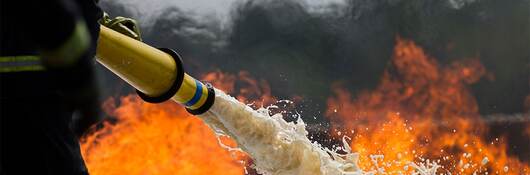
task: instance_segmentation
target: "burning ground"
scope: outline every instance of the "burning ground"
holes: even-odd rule
[[[470,92],[469,85],[474,83],[488,73],[477,60],[472,58],[461,62],[455,62],[445,66],[439,66],[437,62],[411,41],[398,38],[391,63],[376,89],[363,92],[354,99],[350,99],[350,93],[338,84],[334,89],[336,95],[328,100],[328,109],[326,114],[331,120],[335,136],[348,135],[351,139],[352,149],[360,153],[361,157],[361,166],[367,168],[383,167],[393,174],[404,172],[403,167],[411,161],[421,161],[428,159],[442,165],[438,173],[464,174],[483,173],[487,172],[497,174],[524,174],[528,173],[530,166],[513,155],[509,156],[505,137],[488,138],[489,127],[480,116],[476,100]],[[385,155],[376,165],[372,160],[371,155]],[[526,121],[526,125],[530,128],[530,123]],[[527,141],[530,135],[524,137]]]
[[[255,107],[276,103],[276,99],[291,99],[296,103],[283,110],[288,114],[301,114],[302,118],[310,123],[310,138],[328,147],[336,147],[345,135],[354,152],[360,152],[360,166],[366,170],[381,168],[392,174],[411,172],[410,161],[419,162],[433,161],[443,166],[437,173],[468,174],[528,174],[530,152],[529,93],[530,25],[529,1],[500,2],[496,1],[450,1],[458,4],[448,4],[444,1],[352,1],[340,6],[331,6],[316,12],[294,1],[250,1],[234,6],[231,28],[227,30],[214,23],[195,20],[178,8],[171,7],[161,11],[150,24],[144,24],[146,41],[158,46],[174,48],[182,53],[188,70],[235,96],[246,103],[254,103]],[[83,141],[83,152],[91,174],[245,174],[244,168],[252,163],[247,157],[239,153],[232,153],[221,147],[212,131],[198,119],[187,114],[183,108],[171,103],[160,105],[146,104],[133,95],[121,97],[132,92],[111,74],[103,76],[111,84],[105,88],[115,101],[107,100],[106,109],[111,118]],[[113,12],[134,17],[134,10],[108,2],[107,7]],[[223,138],[226,145],[234,145],[229,139]],[[288,121],[295,118],[287,114]]]

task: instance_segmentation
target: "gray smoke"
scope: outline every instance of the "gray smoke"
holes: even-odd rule
[[[462,58],[479,57],[488,70],[495,76],[495,81],[483,80],[472,87],[483,114],[498,113],[514,113],[523,112],[524,97],[529,94],[530,54],[530,0],[503,1],[487,0],[365,0],[330,1],[315,5],[310,1],[278,0],[234,1],[211,2],[199,1],[192,5],[181,2],[161,0],[154,1],[102,1],[102,7],[112,15],[128,16],[140,19],[145,41],[155,46],[177,49],[184,57],[188,72],[197,73],[217,69],[230,72],[246,70],[256,77],[263,78],[270,82],[274,95],[287,99],[294,94],[303,96],[306,102],[301,110],[310,116],[320,116],[317,111],[324,111],[325,99],[330,95],[329,84],[338,80],[343,81],[354,94],[360,90],[372,88],[376,85],[391,55],[396,36],[412,39],[427,50],[427,52],[444,64]],[[453,50],[446,49],[451,43]]]

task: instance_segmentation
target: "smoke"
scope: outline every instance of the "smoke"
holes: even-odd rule
[[[479,58],[491,75],[489,79],[484,79],[472,86],[473,93],[477,98],[481,114],[506,113],[522,113],[525,98],[530,92],[530,0],[503,1],[489,0],[382,0],[310,1],[282,0],[214,1],[124,0],[123,1],[101,1],[102,8],[113,16],[129,16],[139,20],[143,33],[143,37],[146,42],[157,47],[166,47],[176,49],[184,58],[186,70],[192,74],[197,75],[202,72],[220,69],[229,72],[248,71],[255,76],[267,80],[271,85],[273,94],[281,98],[289,98],[293,95],[303,96],[303,102],[299,107],[303,116],[317,116],[313,122],[321,122],[326,100],[330,95],[330,84],[339,81],[354,93],[375,87],[390,59],[396,36],[414,40],[442,64],[465,58]],[[124,91],[130,90],[122,83],[117,89]],[[114,78],[105,78],[107,83],[118,80]],[[116,77],[111,74],[104,77]],[[115,90],[107,94],[116,94]]]

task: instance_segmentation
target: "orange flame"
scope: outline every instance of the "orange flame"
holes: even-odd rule
[[[258,81],[254,78],[246,71],[240,71],[237,76],[235,75],[220,72],[219,70],[214,72],[210,72],[203,76],[203,80],[212,83],[213,86],[235,96],[239,101],[246,103],[251,103],[257,107],[267,106],[272,104],[278,100],[271,95],[271,89],[267,81],[262,79]]]
[[[180,106],[172,102],[168,102],[161,104],[152,104],[146,103],[133,94],[122,98],[120,106],[116,108],[114,98],[108,99],[103,106],[104,110],[109,114],[116,117],[117,122],[113,124],[108,121],[104,122],[102,128],[87,136],[81,141],[82,153],[90,173],[94,175],[151,174],[162,175],[166,174],[179,175],[209,174],[229,175],[244,174],[244,164],[249,158],[242,152],[230,152],[220,146],[214,133],[198,118],[190,115]],[[277,100],[273,97],[269,86],[265,80],[257,81],[246,72],[242,71],[237,76],[216,71],[204,75],[203,79],[211,83],[217,88],[229,93],[233,93],[240,101],[260,106],[271,104]],[[235,147],[238,145],[228,137],[220,137],[220,141],[225,145],[231,147]]]
[[[486,72],[485,68],[476,60],[472,59],[455,63],[443,68],[412,41],[397,38],[397,43],[394,50],[391,69],[387,69],[378,87],[374,90],[361,92],[354,100],[350,98],[351,94],[337,83],[333,88],[336,95],[328,99],[328,109],[326,114],[332,123],[333,130],[342,131],[336,133],[335,137],[345,134],[351,137],[351,145],[353,150],[360,153],[360,166],[366,170],[380,168],[384,168],[386,172],[391,174],[412,173],[412,168],[408,168],[410,162],[423,162],[431,160],[442,166],[437,173],[466,174],[480,173],[511,174],[528,174],[530,170],[529,165],[507,154],[506,146],[503,138],[497,138],[493,140],[485,140],[484,136],[488,133],[488,127],[481,119],[475,99],[471,94],[468,85],[478,81]],[[370,155],[383,155],[376,164],[373,160],[379,158]]]
[[[130,175],[151,174],[162,175],[166,174],[177,175],[202,175],[206,174],[217,175],[244,175],[244,165],[238,161],[245,160],[244,155],[230,152],[220,146],[214,133],[198,118],[190,115],[180,106],[172,102],[168,102],[161,104],[149,104],[144,102],[136,96],[131,95],[121,98],[121,106],[111,111],[118,121],[115,125],[105,121],[103,128],[88,136],[82,142],[82,153],[89,171],[93,175],[121,175],[126,174]],[[235,146],[235,142],[226,138],[222,140],[225,145]]]

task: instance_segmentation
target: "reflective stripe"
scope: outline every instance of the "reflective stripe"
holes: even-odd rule
[[[86,52],[89,47],[90,41],[90,35],[87,28],[85,23],[82,21],[78,21],[75,26],[70,37],[63,42],[62,45],[55,49],[51,50],[44,50],[41,52],[43,57],[46,58],[45,61],[47,65],[57,67],[65,67],[70,66],[77,62],[80,57]]]
[[[6,56],[4,57],[0,57],[0,73],[7,72],[17,72],[36,71],[42,71],[46,69],[43,65],[39,56]]]
[[[14,62],[31,61],[39,61],[40,63],[40,57],[38,56],[7,56],[3,57],[0,57],[0,63],[9,62]]]
[[[202,83],[201,83],[197,80],[195,80],[196,88],[196,90],[194,95],[188,102],[187,101],[185,105],[187,106],[191,106],[198,102],[202,95],[202,91],[203,87],[202,88]]]

